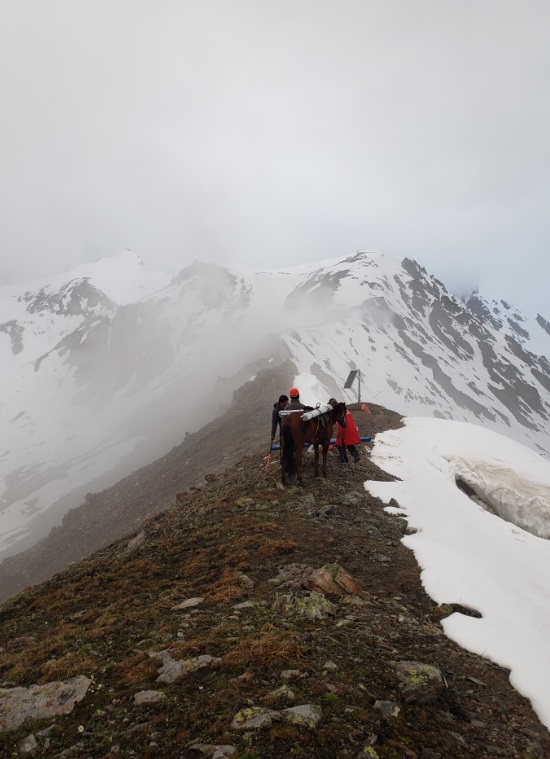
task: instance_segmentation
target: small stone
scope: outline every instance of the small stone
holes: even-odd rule
[[[343,602],[355,606],[365,606],[370,605],[370,601],[364,597],[366,594],[365,592],[363,597],[359,596],[348,596],[343,599]]]
[[[281,672],[280,677],[281,679],[290,681],[299,678],[302,674],[300,670],[294,669],[296,670],[292,670],[288,669],[290,670],[285,670]]]
[[[254,607],[256,604],[253,602],[249,601],[245,601],[245,602],[240,603],[233,606],[233,609],[239,610],[241,609],[245,609]]]
[[[348,627],[353,625],[353,620],[348,619],[344,619],[339,621],[336,625],[337,628]]]
[[[165,694],[160,691],[149,690],[139,692],[134,695],[134,704],[137,706],[156,703],[166,698]]]
[[[249,508],[249,507],[254,505],[255,502],[254,499],[247,497],[242,497],[236,501],[236,505],[240,507],[241,508]]]
[[[532,723],[523,728],[522,727],[522,732],[528,736],[533,738],[537,740],[540,739],[544,739],[549,737],[549,730],[545,726],[540,723]]]
[[[283,720],[294,725],[303,726],[314,729],[322,718],[322,710],[318,705],[307,704],[285,709],[280,713]]]
[[[135,550],[140,547],[145,543],[146,539],[146,535],[144,531],[139,532],[134,538],[129,541],[126,547],[126,551],[131,552],[129,551]]]
[[[408,661],[392,662],[401,683],[401,694],[405,704],[413,703],[424,704],[430,703],[436,700],[442,693],[444,686],[444,682],[440,670],[435,667],[420,662]]]
[[[236,747],[229,745],[194,744],[190,748],[190,750],[201,754],[209,759],[222,759],[231,756],[236,753]]]
[[[323,669],[328,670],[335,670],[337,669],[337,665],[333,662],[329,660],[330,661],[325,662],[323,666]]]
[[[232,724],[233,729],[248,730],[261,729],[270,727],[274,721],[280,721],[280,714],[279,712],[254,706],[240,710],[234,717]]]
[[[542,745],[537,741],[532,741],[527,745],[525,753],[528,757],[532,757],[534,759],[544,759],[545,755]]]
[[[19,742],[18,746],[20,753],[30,753],[34,751],[38,748],[38,743],[34,735],[30,734]]]
[[[379,755],[373,746],[366,746],[356,755],[356,759],[379,759]]]
[[[463,736],[459,733],[452,731],[446,731],[449,735],[455,739],[459,744],[466,748],[468,747],[468,745]]]
[[[487,684],[482,681],[474,677],[468,676],[467,679],[468,680],[471,682],[480,686],[484,686]]]
[[[221,663],[221,658],[217,658],[207,655],[203,655],[189,659],[183,660],[173,660],[169,649],[158,652],[149,652],[149,656],[160,660],[162,664],[158,671],[159,675],[156,682],[171,683],[185,675],[208,666],[214,666]]]
[[[204,601],[204,597],[195,597],[183,601],[180,603],[172,607],[172,610],[178,610],[190,608],[195,607],[199,605]]]
[[[237,574],[237,580],[240,586],[246,589],[252,589],[256,583],[252,580],[249,576],[241,572]]]
[[[268,693],[267,698],[270,701],[283,701],[292,702],[296,700],[295,693],[285,684],[276,689]]]
[[[377,700],[374,705],[374,709],[379,712],[384,719],[392,718],[393,717],[397,717],[400,711],[400,707],[393,702],[389,701]]]

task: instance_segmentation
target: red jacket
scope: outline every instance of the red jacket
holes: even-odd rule
[[[344,429],[337,421],[336,428],[337,426],[336,443],[337,446],[341,446],[343,441],[344,446],[360,444],[360,436],[355,422],[350,411],[347,411],[346,418],[346,426]]]

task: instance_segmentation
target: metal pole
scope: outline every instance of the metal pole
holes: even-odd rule
[[[362,402],[361,401],[360,399],[361,393],[361,374],[359,370],[358,372],[358,403]]]

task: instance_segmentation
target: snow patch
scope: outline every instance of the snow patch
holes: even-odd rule
[[[387,511],[405,516],[410,529],[416,532],[403,538],[403,543],[412,549],[421,568],[422,583],[430,596],[438,603],[458,604],[481,613],[481,619],[454,612],[443,621],[444,633],[464,647],[510,669],[510,683],[530,700],[541,721],[550,728],[550,585],[550,541],[536,536],[516,525],[523,523],[547,535],[550,527],[550,463],[531,450],[497,433],[470,424],[435,419],[407,418],[404,428],[376,436],[372,459],[379,467],[401,479],[396,482],[368,482],[364,485],[370,493],[388,503],[394,497],[400,508],[387,507]],[[456,476],[461,477],[506,515],[507,521],[489,512],[456,487]]]

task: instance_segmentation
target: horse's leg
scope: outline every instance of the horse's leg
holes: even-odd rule
[[[304,485],[301,473],[302,465],[302,458],[304,446],[304,443],[302,439],[297,440],[299,441],[295,441],[296,445],[295,450],[295,460],[296,476],[299,484],[302,486]]]
[[[289,466],[289,458],[293,455],[291,442],[292,440],[285,428],[285,431],[281,430],[281,474],[282,484],[286,486],[287,484],[287,473],[290,474],[291,470]]]
[[[316,443],[314,443],[315,457],[315,476],[318,477],[319,475],[319,445]]]
[[[329,444],[328,443],[324,443],[322,447],[323,447],[323,456],[322,473],[324,478],[327,478],[327,474],[326,463],[327,456]]]

